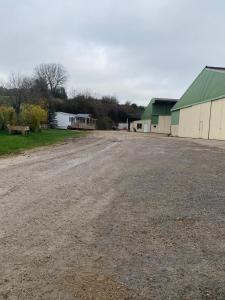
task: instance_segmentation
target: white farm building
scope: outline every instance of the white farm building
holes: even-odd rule
[[[56,112],[55,117],[56,127],[60,129],[69,129],[67,128],[74,129],[83,129],[92,130],[96,128],[96,119],[94,119],[88,114],[73,114],[61,112]]]
[[[56,126],[57,128],[62,129],[67,129],[71,124],[72,119],[75,118],[76,115],[75,114],[71,114],[62,112],[56,112],[55,114]]]

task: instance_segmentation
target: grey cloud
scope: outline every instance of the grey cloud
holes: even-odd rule
[[[0,18],[1,22],[0,31],[0,78],[6,78],[11,71],[18,71],[25,73],[31,73],[35,65],[44,62],[59,62],[65,65],[70,75],[68,89],[73,87],[79,89],[89,88],[97,93],[117,95],[122,102],[128,99],[137,103],[146,104],[151,97],[158,96],[179,97],[197,74],[206,64],[212,65],[225,66],[224,45],[225,24],[223,18],[225,3],[221,0],[214,1],[174,0],[85,0],[51,0],[47,1],[21,0],[0,0]]]

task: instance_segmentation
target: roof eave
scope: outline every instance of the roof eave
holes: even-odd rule
[[[176,108],[172,108],[171,111],[175,111],[186,108],[194,106],[205,103],[212,101],[220,100],[221,99],[225,98],[225,95],[224,95],[214,98],[202,101],[188,105]]]

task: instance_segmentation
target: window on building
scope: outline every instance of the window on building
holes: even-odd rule
[[[142,129],[142,123],[137,123],[137,129]]]

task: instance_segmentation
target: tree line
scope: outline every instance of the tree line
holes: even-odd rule
[[[68,97],[65,87],[68,77],[67,71],[61,64],[40,64],[34,68],[33,76],[26,76],[16,73],[12,73],[9,78],[8,82],[1,86],[0,87],[0,104],[11,105],[14,109],[18,119],[23,104],[30,104],[39,105],[48,111],[48,118],[50,123],[54,125],[54,112],[59,111],[76,114],[79,113],[86,113],[91,114],[94,118],[98,119],[97,123],[98,129],[111,129],[119,123],[122,122],[126,122],[128,116],[139,115],[143,112],[144,108],[128,101],[124,104],[120,104],[116,98],[111,96],[106,96],[98,97],[86,92],[73,93],[72,97]]]

